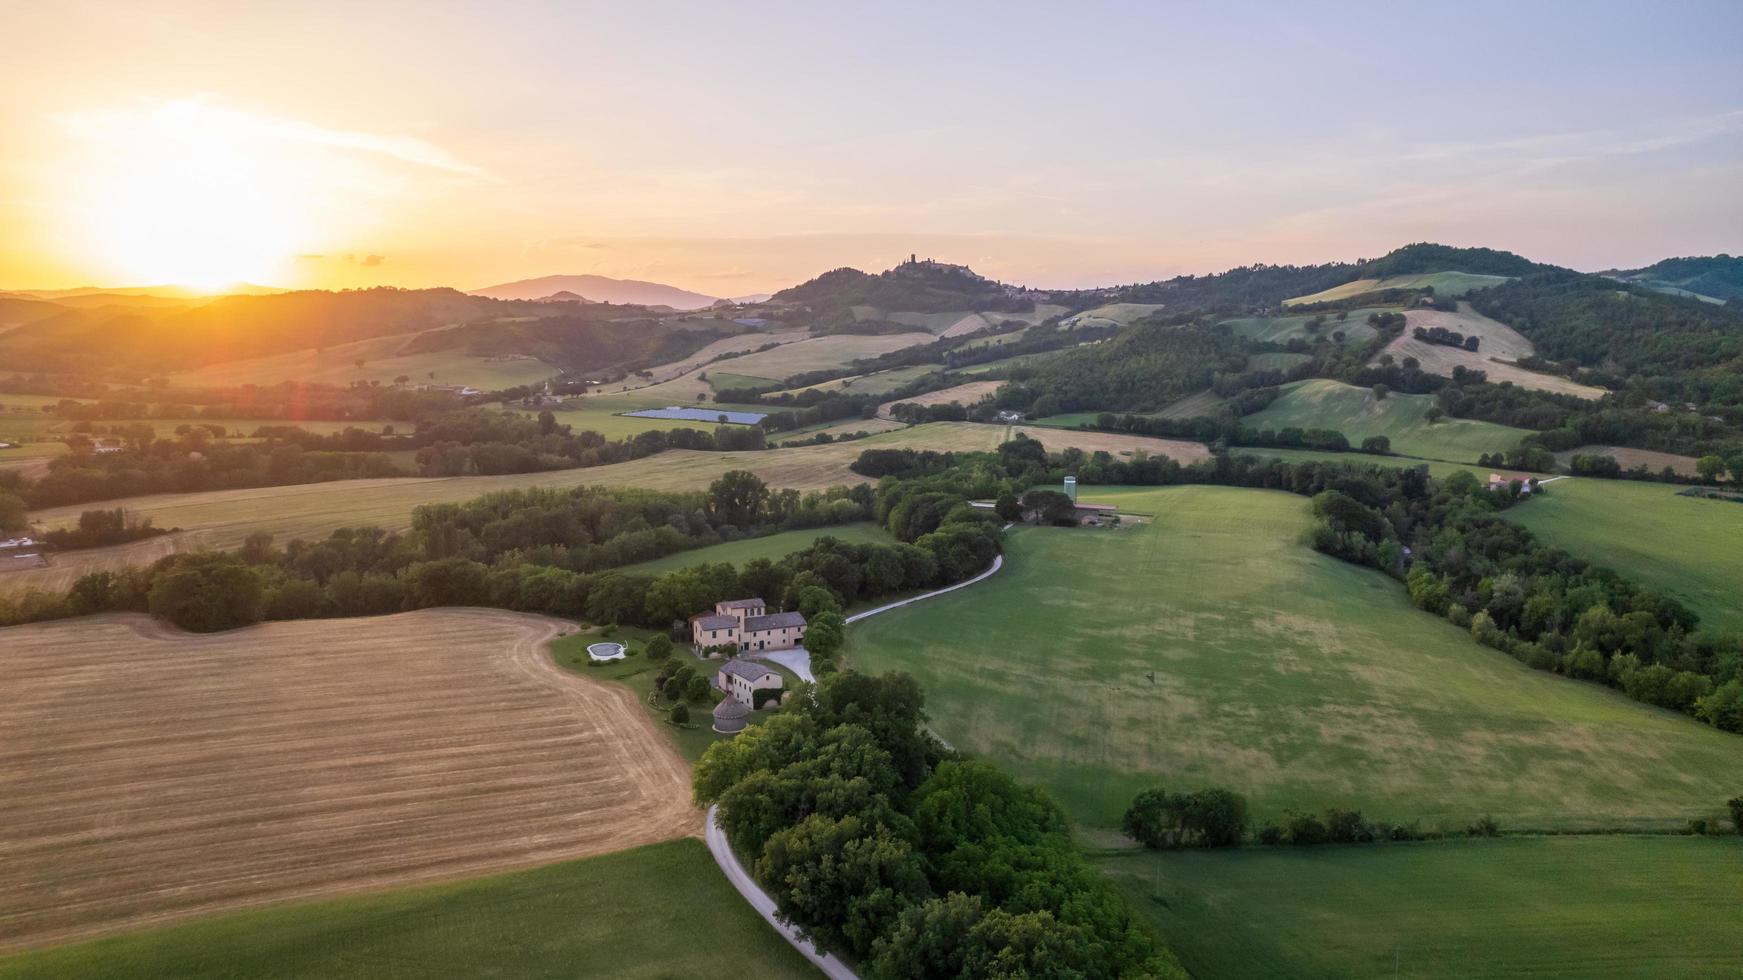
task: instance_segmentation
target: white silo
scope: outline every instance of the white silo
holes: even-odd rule
[[[1078,499],[1077,486],[1077,478],[1073,475],[1068,475],[1064,477],[1064,485],[1063,487],[1065,495],[1075,504]]]

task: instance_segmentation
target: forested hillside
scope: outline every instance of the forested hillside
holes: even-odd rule
[[[98,374],[172,372],[233,360],[336,345],[388,335],[420,331],[490,317],[547,315],[562,311],[547,304],[508,302],[470,296],[449,288],[413,290],[382,288],[341,292],[305,291],[263,296],[225,295],[197,307],[156,313],[133,308],[120,314],[109,310],[71,310],[0,333],[0,363],[28,365],[34,370]]]
[[[1541,359],[1595,369],[1606,387],[1616,388],[1642,382],[1655,396],[1668,399],[1735,404],[1743,401],[1743,312],[1659,293],[1596,276],[1567,272],[1552,272],[1532,276],[1472,294],[1469,301],[1479,312],[1510,325],[1533,342]]]
[[[1721,253],[1715,256],[1670,258],[1643,268],[1615,273],[1616,277],[1653,288],[1668,287],[1722,300],[1743,300],[1743,256],[1733,256]]]

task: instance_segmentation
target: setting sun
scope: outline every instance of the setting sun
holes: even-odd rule
[[[269,280],[281,274],[305,241],[296,198],[300,182],[283,155],[272,153],[271,140],[233,113],[214,110],[198,102],[181,101],[138,112],[86,113],[62,121],[78,142],[72,168],[79,200],[65,212],[71,226],[64,230],[80,242],[93,266],[104,270],[107,280],[146,284],[177,284],[208,292],[241,282]]]

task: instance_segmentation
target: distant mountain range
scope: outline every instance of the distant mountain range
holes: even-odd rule
[[[589,301],[622,305],[666,306],[679,310],[698,310],[714,305],[721,299],[659,283],[619,279],[596,275],[552,275],[501,284],[470,291],[474,295],[506,300],[542,300],[560,293],[568,293]]]

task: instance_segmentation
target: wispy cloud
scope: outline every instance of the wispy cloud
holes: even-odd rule
[[[260,113],[220,104],[210,96],[168,100],[144,100],[143,107],[84,109],[55,115],[53,120],[72,136],[93,140],[123,140],[143,125],[214,136],[222,139],[324,147],[389,159],[406,164],[474,177],[489,178],[487,170],[460,159],[441,146],[417,137],[333,128],[305,120]]]

